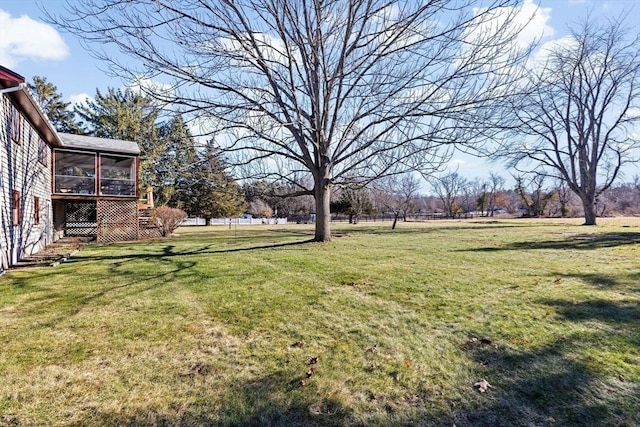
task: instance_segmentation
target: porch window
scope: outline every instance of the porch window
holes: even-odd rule
[[[135,157],[107,155],[100,154],[100,195],[127,196],[135,196],[136,170]]]
[[[55,151],[55,178],[54,193],[71,194],[92,195],[96,195],[96,181],[95,154],[64,151]]]

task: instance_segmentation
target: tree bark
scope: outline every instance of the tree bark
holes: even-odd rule
[[[583,204],[584,214],[585,221],[583,225],[596,225],[596,208],[594,202],[589,200],[584,199],[582,200]]]
[[[320,242],[327,242],[331,240],[330,219],[330,209],[331,187],[328,183],[328,179],[324,178],[316,179],[314,193],[316,208],[316,212],[315,235],[314,240]]]

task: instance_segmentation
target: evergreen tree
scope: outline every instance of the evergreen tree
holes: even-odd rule
[[[190,171],[190,176],[184,177],[179,181],[170,204],[178,205],[190,214],[207,218],[236,216],[244,211],[247,206],[240,187],[226,170],[226,165],[220,151],[214,147],[213,142],[209,141],[198,155],[199,160]]]
[[[33,82],[28,84],[28,87],[41,107],[43,111],[47,116],[55,129],[59,132],[78,134],[82,132],[80,125],[76,122],[75,115],[73,111],[69,109],[70,103],[63,101],[62,96],[58,91],[57,86],[47,81],[45,77],[33,76]]]
[[[157,125],[159,111],[153,104],[151,99],[133,91],[108,88],[107,93],[103,94],[100,90],[96,91],[95,99],[84,105],[76,105],[73,111],[84,120],[82,131],[86,134],[97,137],[133,141],[138,143],[141,151],[139,176],[141,189],[153,184],[155,174],[154,170],[164,149],[159,139],[159,133]]]
[[[176,114],[170,121],[160,126],[159,131],[159,145],[161,149],[149,172],[157,203],[161,205],[171,202],[172,206],[182,208],[184,204],[179,195],[174,196],[175,190],[188,188],[193,174],[193,170],[199,161],[194,140],[181,114]]]

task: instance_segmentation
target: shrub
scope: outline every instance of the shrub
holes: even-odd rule
[[[171,235],[176,228],[181,224],[183,220],[187,218],[186,212],[180,209],[168,207],[169,206],[162,206],[155,209],[155,217],[159,226],[161,234],[164,237]]]

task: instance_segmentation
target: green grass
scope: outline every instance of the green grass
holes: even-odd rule
[[[580,227],[578,221],[447,221],[422,224],[403,223],[393,232],[388,224],[337,225],[332,243],[312,244],[310,226],[263,226],[230,230],[220,227],[181,229],[177,238],[115,245],[89,245],[63,265],[12,271],[0,278],[0,425],[235,425],[441,425],[445,426],[640,425],[640,219],[604,220],[596,228]],[[484,378],[494,387],[481,394],[473,384]]]

